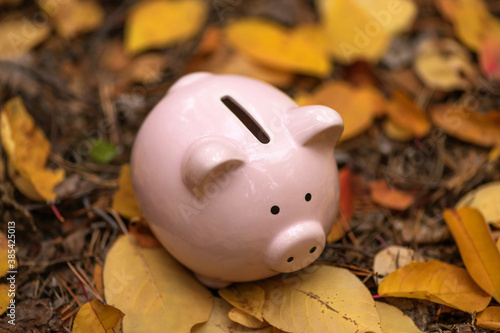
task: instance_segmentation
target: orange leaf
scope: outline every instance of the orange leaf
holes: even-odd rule
[[[340,197],[339,202],[339,214],[337,218],[335,223],[330,231],[327,238],[327,242],[331,243],[336,241],[342,238],[349,229],[349,223],[352,217],[353,213],[353,201],[351,183],[351,171],[349,167],[343,167],[339,172]]]
[[[424,299],[464,311],[471,313],[480,311],[486,308],[492,298],[482,290],[471,278],[465,269],[446,263],[435,260],[427,262],[413,262],[397,270],[386,277],[379,286],[378,290],[379,296],[398,297],[404,297],[420,299]]]
[[[385,107],[386,102],[385,99],[379,91],[370,86],[355,87],[346,82],[340,81],[330,81],[325,83],[313,92],[311,96],[306,97],[302,104],[313,105],[325,105],[334,109],[342,116],[344,123],[344,130],[341,141],[350,139],[360,134],[369,128],[372,124],[375,117],[380,114]]]
[[[476,318],[476,325],[481,327],[490,329],[495,330],[500,330],[500,307],[498,306],[490,306],[492,307],[488,307],[477,315]]]
[[[456,210],[448,209],[444,211],[443,216],[457,244],[463,261],[469,273],[476,283],[498,301],[500,301],[500,253],[497,248],[491,235],[490,230],[483,216],[477,209],[468,207],[463,207]]]
[[[370,182],[370,195],[372,200],[376,203],[380,205],[391,209],[398,210],[406,210],[414,201],[414,193],[405,192],[394,188],[390,188],[386,182],[382,180],[374,180]]]
[[[457,106],[446,104],[441,104],[430,109],[430,115],[433,122],[436,126],[444,129],[446,133],[461,140],[482,146],[489,147],[500,144],[500,111],[490,111],[483,114]]]
[[[418,106],[415,103],[407,94],[397,89],[393,94],[391,101],[387,104],[387,113],[390,119],[397,125],[411,132],[416,137],[420,138],[424,136],[429,132],[431,126],[424,111]]]

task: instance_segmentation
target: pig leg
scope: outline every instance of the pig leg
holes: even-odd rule
[[[210,288],[218,289],[227,287],[232,283],[230,282],[219,279],[208,277],[198,274],[195,273],[196,278],[204,285]]]

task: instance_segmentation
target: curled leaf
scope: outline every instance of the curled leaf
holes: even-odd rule
[[[413,262],[395,271],[386,277],[378,287],[378,292],[380,296],[415,298],[428,300],[454,308],[471,313],[482,311],[491,302],[491,297],[478,286],[470,276],[465,269],[459,267],[435,260],[427,262]]]

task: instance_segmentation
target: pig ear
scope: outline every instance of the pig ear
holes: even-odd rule
[[[314,105],[295,108],[288,111],[286,121],[288,130],[296,142],[302,145],[309,145],[318,144],[327,146],[332,148],[336,145],[342,134],[344,126],[341,116],[335,111],[325,106]]]
[[[196,142],[187,150],[182,163],[183,182],[194,194],[203,193],[204,185],[242,166],[245,159],[244,155],[237,145],[225,139],[209,137],[210,138],[204,138]]]
[[[179,79],[170,87],[169,91],[173,91],[177,89],[185,87],[190,85],[197,81],[201,80],[208,77],[212,76],[213,74],[206,72],[193,72],[195,73],[188,74],[184,76]]]

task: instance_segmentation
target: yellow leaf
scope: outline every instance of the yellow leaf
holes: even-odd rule
[[[135,217],[140,218],[142,217],[142,213],[140,207],[138,203],[132,186],[130,170],[130,164],[123,164],[120,171],[119,181],[118,179],[119,186],[118,190],[114,194],[112,202],[112,208],[125,218],[131,219]]]
[[[478,312],[484,309],[491,302],[491,297],[480,288],[469,275],[465,269],[449,264],[435,260],[427,262],[413,262],[397,270],[386,277],[378,287],[378,292],[380,296],[393,297],[403,297],[430,300],[430,301],[468,312]]]
[[[11,255],[11,256],[16,254],[11,251],[15,251],[15,246],[14,248],[15,243],[9,242],[9,241],[6,236],[2,233],[1,235],[0,233],[0,277],[4,276],[9,270],[13,270],[18,267],[17,266],[17,260],[14,259],[15,261],[14,267],[10,267],[9,264],[8,260],[12,260],[7,256]]]
[[[272,327],[269,326],[261,329],[253,329],[245,327],[229,319],[228,314],[233,307],[223,299],[215,297],[214,300],[214,305],[208,321],[207,322],[195,325],[191,331],[191,333],[220,333],[224,332],[239,333],[275,333]]]
[[[193,275],[177,262],[162,248],[142,248],[135,244],[131,238],[126,236],[121,236],[114,243],[107,255],[104,267],[103,274],[105,296],[107,303],[121,310],[125,315],[123,322],[123,331],[139,333],[172,332],[189,332],[194,325],[208,320],[212,307],[213,302],[211,293],[196,280]]]
[[[83,333],[87,332],[102,333],[108,333],[119,332],[121,329],[121,324],[124,314],[119,310],[111,306],[103,304],[96,300],[93,300],[80,307],[74,322],[72,333]]]
[[[338,60],[345,63],[351,63],[358,59],[362,59],[375,62],[384,54],[395,34],[406,30],[410,27],[418,9],[412,1],[404,0],[397,1],[387,0],[316,0],[321,21],[325,31],[328,51]]]
[[[405,128],[400,126],[393,121],[389,118],[383,121],[382,125],[382,129],[385,135],[389,138],[396,141],[402,142],[406,142],[410,141],[415,138],[414,137],[413,133]]]
[[[427,40],[421,43],[418,48],[414,66],[415,71],[422,81],[430,88],[446,91],[450,91],[458,89],[466,89],[472,86],[472,81],[476,78],[477,73],[471,62],[469,53],[459,44],[453,40],[449,39],[441,40]]]
[[[16,97],[7,101],[0,115],[1,140],[6,153],[9,158],[9,173],[13,179],[15,185],[24,195],[34,200],[52,200],[56,198],[54,187],[64,179],[64,170],[60,169],[55,170],[47,169],[45,167],[51,147],[43,132],[36,126],[32,117],[26,110],[20,97]]]
[[[476,325],[485,328],[493,330],[500,330],[500,307],[498,306],[490,306],[478,314],[477,313],[476,320]]]
[[[90,0],[83,1],[81,0],[66,0],[56,2],[52,0],[37,0],[40,7],[47,15],[53,19],[56,31],[61,36],[68,39],[74,37],[79,34],[89,32],[94,30],[100,26],[104,17],[104,12],[100,5],[94,1]]]
[[[127,52],[131,54],[136,54],[145,50],[155,48],[161,48],[191,39],[200,30],[206,19],[208,11],[208,6],[206,1],[200,0],[180,0],[176,1],[168,0],[149,0],[139,2],[131,8],[127,19],[125,23],[125,47]]]
[[[388,104],[387,102],[387,115],[395,124],[411,132],[415,137],[420,138],[424,137],[430,131],[431,125],[424,111],[418,106],[415,103],[409,96],[400,90],[396,90],[393,94],[392,98]]]
[[[489,228],[480,212],[476,208],[463,207],[456,210],[447,209],[443,212],[443,216],[457,244],[463,261],[469,273],[476,283],[496,300],[500,303],[500,253],[496,247]]]
[[[386,303],[376,301],[375,303],[377,311],[380,317],[382,331],[385,333],[424,333],[418,329],[410,318],[403,313],[402,311],[395,307]]]
[[[372,87],[368,86],[364,86],[357,88],[346,82],[329,81],[325,83],[318,88],[309,96],[302,96],[300,102],[303,105],[325,105],[335,110],[341,115],[344,122],[344,131],[340,140],[343,141],[350,139],[362,133],[371,126],[376,115],[380,114],[385,107],[386,102],[382,94]]]
[[[219,290],[219,295],[239,310],[245,312],[263,322],[262,310],[265,303],[265,290],[254,284],[239,284],[228,287],[228,288]]]
[[[10,287],[10,284],[2,284],[4,283],[0,284],[0,315],[2,315],[6,312],[8,307],[11,303],[11,300],[15,299],[14,298],[14,293]],[[12,310],[15,316],[15,308],[12,309],[14,310]],[[9,312],[11,312],[10,309]]]
[[[237,50],[260,62],[265,65],[281,70],[290,71],[310,75],[322,77],[330,75],[331,69],[331,64],[324,50],[320,31],[316,26],[310,25],[299,26],[294,29],[288,29],[272,21],[261,19],[254,19],[243,19],[229,23],[225,30],[225,36],[228,44]]]
[[[301,271],[256,282],[234,285],[228,292],[233,294],[230,303],[237,307],[246,302],[252,302],[252,293],[238,293],[239,289],[249,290],[248,285],[257,286],[265,290],[265,302],[261,312],[262,317],[271,325],[287,332],[297,333],[302,332],[320,332],[324,333],[333,332],[337,333],[364,332],[381,333],[379,318],[370,292],[358,278],[345,269],[333,267],[313,265]],[[259,299],[261,297],[260,292],[255,296]],[[234,298],[239,299],[233,303]]]
[[[472,207],[478,209],[489,224],[490,223],[500,228],[500,182],[492,182],[480,186],[469,192],[460,199],[456,205],[457,208],[464,207]]]
[[[414,257],[414,251],[410,249],[401,246],[397,246],[393,245],[395,246],[390,246],[378,252],[374,257],[373,270],[377,275],[382,275],[382,277],[378,279],[379,283],[389,274],[393,272],[397,269],[411,263]]]
[[[4,60],[13,59],[29,51],[47,38],[50,33],[50,27],[46,24],[34,24],[28,17],[16,20],[5,20],[0,23],[0,60]]]
[[[484,113],[480,113],[451,104],[441,104],[430,108],[429,112],[432,120],[435,125],[443,129],[448,134],[461,140],[482,146],[489,147],[500,145],[500,111],[491,111]]]
[[[247,313],[240,310],[236,308],[232,308],[228,313],[228,317],[233,321],[241,325],[249,328],[258,329],[263,328],[269,326],[268,322],[262,321],[252,316]]]
[[[500,253],[500,237],[497,241],[497,247]]]

